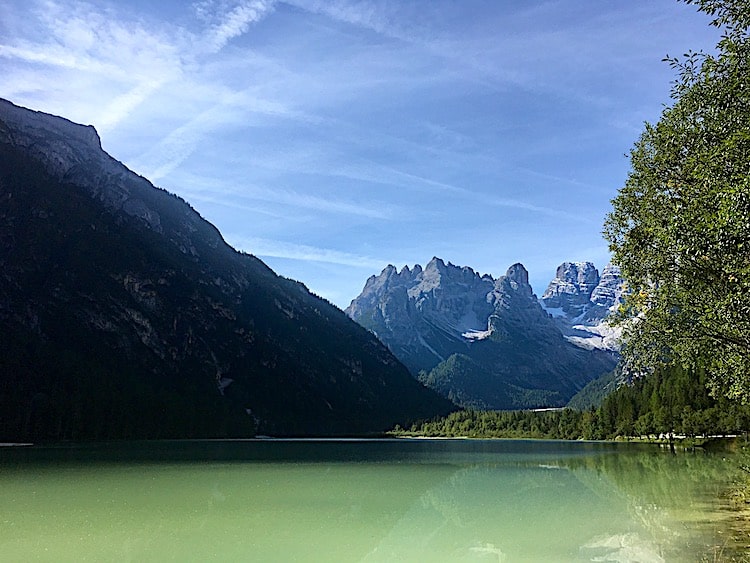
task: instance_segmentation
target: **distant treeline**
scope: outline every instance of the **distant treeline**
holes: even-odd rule
[[[704,372],[692,372],[679,368],[666,368],[622,386],[604,399],[600,407],[581,411],[569,408],[546,411],[487,411],[467,410],[455,412],[446,417],[415,424],[407,429],[396,428],[396,433],[451,437],[460,436],[483,438],[526,438],[606,440],[621,437],[649,436],[656,437],[724,435],[746,433],[750,428],[750,406],[721,397],[711,397],[706,386],[707,378]]]

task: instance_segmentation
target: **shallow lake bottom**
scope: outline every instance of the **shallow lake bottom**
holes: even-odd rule
[[[718,500],[738,469],[729,456],[696,453],[672,454],[654,447],[595,443],[513,440],[264,440],[256,441],[190,441],[96,444],[0,449],[0,554],[7,561],[596,561],[712,561],[719,551],[728,558],[741,552],[722,537],[723,519],[731,519]]]

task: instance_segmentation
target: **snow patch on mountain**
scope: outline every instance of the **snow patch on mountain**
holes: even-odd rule
[[[539,301],[544,311],[554,318],[563,318],[567,317],[565,311],[560,307],[550,307],[542,300]]]
[[[475,340],[483,340],[487,338],[491,335],[492,331],[488,329],[484,331],[469,331],[462,333],[462,336],[468,340],[472,341]]]
[[[572,343],[584,349],[597,349],[613,351],[619,351],[620,347],[620,341],[622,334],[622,327],[614,327],[610,325],[604,320],[597,325],[593,326],[579,325],[572,326],[569,333],[565,335],[565,338]]]
[[[383,341],[420,381],[464,406],[499,409],[561,406],[590,381],[614,368],[617,356],[604,348],[604,334],[597,334],[596,344],[583,351],[578,347],[588,342],[579,342],[587,333],[569,330],[570,342],[560,326],[573,309],[540,301],[529,284],[527,269],[520,263],[512,264],[502,276],[481,275],[469,267],[456,266],[435,257],[423,267],[397,269],[390,265],[378,275],[369,278],[362,292],[345,311],[350,317],[378,335]],[[575,307],[575,318],[591,307],[584,307],[599,278],[594,267],[575,266],[575,283],[560,293],[563,302],[571,296],[583,301]],[[585,300],[574,295],[582,289],[586,295]]]
[[[592,262],[565,262],[557,268],[556,275],[550,283],[540,300],[543,309],[556,321],[567,340],[584,349],[599,349],[619,352],[622,327],[612,327],[607,320],[622,302],[624,286],[619,267],[609,264],[603,270],[601,276]]]

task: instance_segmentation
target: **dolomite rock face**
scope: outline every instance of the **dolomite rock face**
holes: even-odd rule
[[[565,262],[557,268],[555,277],[550,283],[542,296],[542,300],[547,308],[560,309],[568,316],[579,316],[588,305],[593,291],[599,283],[599,273],[592,262]]]
[[[611,264],[604,267],[601,276],[592,262],[565,262],[558,267],[555,276],[540,299],[543,308],[554,318],[561,330],[572,343],[585,348],[596,348],[619,351],[621,329],[610,326],[606,320],[621,302],[624,286],[619,267]]]
[[[471,337],[463,334],[478,335],[485,334],[488,329],[488,320],[494,309],[491,295],[495,287],[495,280],[489,275],[481,276],[468,267],[458,267],[435,257],[423,268],[416,264],[412,270],[406,266],[399,271],[392,265],[387,266],[378,276],[371,276],[367,281],[362,292],[345,311],[350,317],[375,333],[410,369],[415,375],[422,369],[428,369],[444,360],[457,350],[463,350]]]
[[[609,309],[619,304],[622,299],[624,282],[622,278],[619,266],[609,264],[604,268],[598,284],[591,293],[590,301],[595,305]]]
[[[435,257],[425,266],[403,267],[400,271],[389,265],[379,275],[368,278],[362,292],[345,311],[349,316],[376,334],[407,367],[424,382],[462,405],[483,408],[514,408],[563,404],[575,389],[615,366],[613,356],[597,350],[583,350],[566,340],[557,321],[544,309],[528,282],[528,272],[522,264],[511,265],[504,275],[494,278],[488,274],[481,275],[468,267],[459,267]],[[587,273],[591,286],[590,293],[597,284]]]

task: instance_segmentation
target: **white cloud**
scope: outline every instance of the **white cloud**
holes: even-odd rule
[[[386,3],[375,4],[362,1],[352,2],[336,0],[288,0],[289,3],[307,11],[314,13],[323,14],[337,21],[360,26],[384,34],[391,34],[389,23],[384,11]]]
[[[226,2],[206,4],[205,9],[213,8],[211,24],[197,32],[166,22],[139,19],[125,12],[106,5],[83,2],[65,2],[46,0],[27,7],[24,16],[35,24],[35,33],[0,39],[0,57],[10,61],[9,72],[24,74],[20,64],[49,66],[56,73],[46,72],[49,91],[57,88],[60,97],[55,108],[45,108],[76,119],[82,101],[89,109],[87,118],[82,120],[95,125],[102,132],[113,129],[167,84],[172,83],[168,96],[188,96],[200,75],[195,74],[203,67],[195,61],[206,54],[215,54],[233,39],[247,32],[252,24],[259,21],[272,11],[274,2],[269,0],[246,0],[229,6]],[[7,84],[12,89],[3,93],[22,103],[26,92],[9,80]],[[276,102],[267,100],[263,111],[280,111],[273,107]],[[40,71],[36,77],[44,83],[43,75]]]
[[[197,149],[202,139],[215,134],[218,129],[223,128],[252,127],[254,123],[252,117],[267,116],[305,121],[314,119],[300,112],[295,111],[276,101],[255,97],[250,91],[226,92],[216,86],[210,94],[213,104],[202,111],[167,134],[154,146],[150,148],[133,161],[132,165],[152,180],[161,179],[173,171]],[[198,106],[204,106],[205,102],[197,100]]]
[[[231,40],[247,32],[252,24],[259,21],[273,10],[275,2],[271,0],[246,0],[239,3],[221,17],[221,21],[214,24],[206,33],[205,42],[208,52],[215,53],[221,50]],[[197,11],[198,15],[205,17],[210,8],[204,3]]]
[[[581,222],[589,223],[593,222],[591,218],[586,217],[581,214],[575,214],[559,209],[531,204],[527,202],[511,199],[495,198],[491,197],[483,197],[487,204],[494,206],[520,210],[543,215]]]
[[[366,217],[374,219],[392,219],[396,211],[392,205],[386,204],[376,207],[369,205],[364,205],[306,194],[295,191],[269,190],[255,190],[249,194],[253,198],[301,208],[329,213],[336,213]]]
[[[440,181],[401,171],[393,168],[373,165],[369,166],[352,166],[332,170],[331,174],[369,182],[380,183],[415,190],[433,192],[438,189],[444,193],[460,197],[465,200],[473,200],[479,204],[520,210],[543,215],[578,221],[589,221],[589,219],[556,208],[538,205],[516,199],[497,197]]]
[[[225,237],[228,243],[239,250],[245,251],[259,257],[268,257],[289,259],[303,261],[321,262],[379,271],[389,262],[370,257],[353,254],[330,249],[253,237],[249,238],[238,235],[230,235]]]
[[[97,121],[98,133],[103,134],[114,127],[123,120],[142,103],[161,87],[166,83],[166,79],[149,82],[145,82],[137,85],[128,91],[114,98],[101,113],[101,117]]]
[[[0,47],[0,56],[8,59],[7,72],[21,76],[28,73],[28,64],[49,68],[36,70],[38,85],[51,93],[47,102],[55,104],[56,108],[46,108],[74,119],[80,118],[81,106],[86,106],[88,115],[82,121],[95,124],[102,132],[114,127],[164,84],[179,77],[181,71],[180,40],[169,28],[154,29],[139,21],[119,19],[105,8],[82,2],[63,3],[48,1],[29,8],[27,17],[35,18],[36,34],[19,37],[8,37]],[[6,95],[14,95],[17,101],[28,92],[20,85]]]
[[[159,141],[157,145],[151,148],[131,163],[132,167],[153,181],[159,180],[170,173],[189,157],[196,149],[201,139],[222,124],[228,124],[234,121],[230,111],[223,105],[217,104],[202,112],[173,130]]]
[[[73,69],[80,68],[74,54],[55,48],[54,46],[47,50],[25,46],[20,46],[0,45],[0,56],[10,59],[18,59],[25,62],[33,63],[37,63]]]
[[[184,173],[175,178],[190,199],[209,201],[214,204],[251,210],[255,210],[256,206],[239,203],[246,200],[276,204],[288,208],[301,209],[384,220],[397,218],[403,212],[392,204],[370,201],[366,204],[342,200],[337,198],[314,195],[314,186],[306,193],[303,189],[291,190],[276,187],[272,189],[251,185],[241,179],[229,180],[220,180]],[[297,215],[297,211],[289,210],[284,214],[278,214],[279,218],[285,216],[290,219]]]

